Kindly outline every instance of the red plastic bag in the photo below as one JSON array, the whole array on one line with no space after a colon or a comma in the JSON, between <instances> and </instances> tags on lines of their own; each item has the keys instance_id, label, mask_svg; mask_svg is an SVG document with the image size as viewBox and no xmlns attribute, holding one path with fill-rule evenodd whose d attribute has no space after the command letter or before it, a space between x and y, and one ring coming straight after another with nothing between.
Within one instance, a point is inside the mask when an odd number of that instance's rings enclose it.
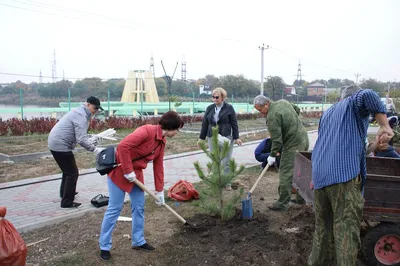
<instances>
[{"instance_id":1,"label":"red plastic bag","mask_svg":"<svg viewBox=\"0 0 400 266\"><path fill-rule=\"evenodd\" d=\"M187 201L192 199L196 199L200 198L198 193L194 187L190 182L182 180L180 180L168 190L168 197L172 198L179 201Z\"/></svg>"},{"instance_id":2,"label":"red plastic bag","mask_svg":"<svg viewBox=\"0 0 400 266\"><path fill-rule=\"evenodd\" d=\"M26 264L27 250L25 243L16 229L12 224L12 223L5 219L4 218L6 214L6 207L0 207L0 265L15 266L23 266Z\"/></svg>"}]
</instances>

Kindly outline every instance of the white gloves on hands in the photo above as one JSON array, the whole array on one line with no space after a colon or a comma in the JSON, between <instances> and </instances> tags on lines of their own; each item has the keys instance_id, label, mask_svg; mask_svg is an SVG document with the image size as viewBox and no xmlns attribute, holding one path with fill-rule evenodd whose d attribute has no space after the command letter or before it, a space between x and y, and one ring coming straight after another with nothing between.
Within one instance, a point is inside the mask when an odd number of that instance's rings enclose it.
<instances>
[{"instance_id":1,"label":"white gloves on hands","mask_svg":"<svg viewBox=\"0 0 400 266\"><path fill-rule=\"evenodd\" d=\"M128 174L124 174L124 177L130 182L134 182L136 179L136 174L133 172L132 172Z\"/></svg>"},{"instance_id":2,"label":"white gloves on hands","mask_svg":"<svg viewBox=\"0 0 400 266\"><path fill-rule=\"evenodd\" d=\"M98 143L99 138L95 135L90 135L89 138L89 143L96 146Z\"/></svg>"},{"instance_id":3,"label":"white gloves on hands","mask_svg":"<svg viewBox=\"0 0 400 266\"><path fill-rule=\"evenodd\" d=\"M269 156L267 159L268 164L271 166L275 163L276 159L277 158Z\"/></svg>"},{"instance_id":4,"label":"white gloves on hands","mask_svg":"<svg viewBox=\"0 0 400 266\"><path fill-rule=\"evenodd\" d=\"M154 202L159 206L164 205L165 203L164 195L164 191L160 191L162 192L156 192L156 196L160 199L157 201Z\"/></svg>"},{"instance_id":5,"label":"white gloves on hands","mask_svg":"<svg viewBox=\"0 0 400 266\"><path fill-rule=\"evenodd\" d=\"M97 146L93 152L97 155L103 150L106 148L98 148Z\"/></svg>"}]
</instances>

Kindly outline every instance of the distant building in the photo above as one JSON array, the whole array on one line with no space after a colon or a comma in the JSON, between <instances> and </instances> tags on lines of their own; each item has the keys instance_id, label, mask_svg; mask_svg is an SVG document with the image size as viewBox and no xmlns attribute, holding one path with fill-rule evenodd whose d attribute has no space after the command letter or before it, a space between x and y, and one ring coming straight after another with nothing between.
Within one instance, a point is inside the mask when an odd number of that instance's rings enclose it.
<instances>
[{"instance_id":1,"label":"distant building","mask_svg":"<svg viewBox=\"0 0 400 266\"><path fill-rule=\"evenodd\" d=\"M210 85L199 85L199 92L200 96L202 94L211 95L212 93L212 86Z\"/></svg>"},{"instance_id":2,"label":"distant building","mask_svg":"<svg viewBox=\"0 0 400 266\"><path fill-rule=\"evenodd\" d=\"M7 83L0 83L0 87L5 87L11 84Z\"/></svg>"},{"instance_id":3,"label":"distant building","mask_svg":"<svg viewBox=\"0 0 400 266\"><path fill-rule=\"evenodd\" d=\"M296 91L295 87L286 87L284 90L284 94L287 95L296 95Z\"/></svg>"},{"instance_id":4,"label":"distant building","mask_svg":"<svg viewBox=\"0 0 400 266\"><path fill-rule=\"evenodd\" d=\"M311 84L306 87L307 89L307 95L310 96L321 96L325 95L325 91L326 87L325 85L318 82Z\"/></svg>"}]
</instances>

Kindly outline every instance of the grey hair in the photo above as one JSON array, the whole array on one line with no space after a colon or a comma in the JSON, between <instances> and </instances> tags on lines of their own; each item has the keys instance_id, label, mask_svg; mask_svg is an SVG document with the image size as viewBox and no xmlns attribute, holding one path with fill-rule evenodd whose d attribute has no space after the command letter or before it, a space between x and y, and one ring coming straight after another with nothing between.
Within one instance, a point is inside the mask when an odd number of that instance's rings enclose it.
<instances>
[{"instance_id":1,"label":"grey hair","mask_svg":"<svg viewBox=\"0 0 400 266\"><path fill-rule=\"evenodd\" d=\"M259 95L254 98L253 105L257 105L264 106L265 104L270 102L271 101L270 98L267 97L263 95Z\"/></svg>"},{"instance_id":2,"label":"grey hair","mask_svg":"<svg viewBox=\"0 0 400 266\"><path fill-rule=\"evenodd\" d=\"M342 100L352 95L357 91L361 89L359 86L355 85L349 85L351 86L347 86L341 87L341 100Z\"/></svg>"}]
</instances>

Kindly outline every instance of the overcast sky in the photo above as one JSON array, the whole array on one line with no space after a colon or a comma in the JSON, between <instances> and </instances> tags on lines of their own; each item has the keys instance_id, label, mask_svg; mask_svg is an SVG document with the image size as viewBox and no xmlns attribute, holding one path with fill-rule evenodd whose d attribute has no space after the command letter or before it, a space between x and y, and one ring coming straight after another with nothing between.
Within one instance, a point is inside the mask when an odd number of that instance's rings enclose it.
<instances>
[{"instance_id":1,"label":"overcast sky","mask_svg":"<svg viewBox=\"0 0 400 266\"><path fill-rule=\"evenodd\" d=\"M154 0L135 1L127 0L104 1L100 0L0 0L0 72L39 75L40 68L43 76L51 76L52 52L56 50L57 74L61 78L64 70L66 78L100 77L105 79L112 78L126 78L128 70L149 69L151 54L154 58L156 76L161 76L163 72L160 61L163 60L168 75L173 73L176 61L180 61L174 78L180 78L182 57L186 57L187 79L196 79L212 73L217 76L229 74L242 74L249 79L261 80L261 53L258 47L263 44L271 46L264 53L265 66L264 76L279 75L290 85L296 77L298 63L300 58L304 77L308 81L315 79L344 78L355 80L355 73L361 73L361 78L373 78L383 81L400 81L400 0L375 0L353 1L345 0L266 1L204 0L200 1ZM11 82L19 79L26 82L39 81L37 77L11 76L0 74L0 83Z\"/></svg>"}]
</instances>

